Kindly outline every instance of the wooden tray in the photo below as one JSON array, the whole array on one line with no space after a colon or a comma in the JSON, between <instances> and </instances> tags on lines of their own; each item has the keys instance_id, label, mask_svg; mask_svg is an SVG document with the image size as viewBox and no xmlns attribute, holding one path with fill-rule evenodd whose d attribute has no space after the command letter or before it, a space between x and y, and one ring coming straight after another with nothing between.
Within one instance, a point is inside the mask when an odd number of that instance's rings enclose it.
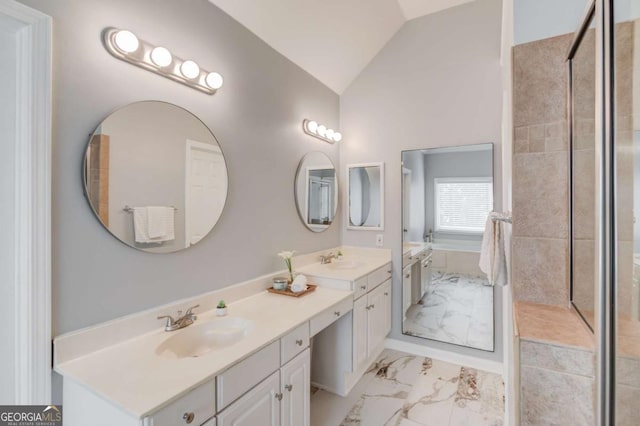
<instances>
[{"instance_id":1,"label":"wooden tray","mask_svg":"<svg viewBox=\"0 0 640 426\"><path fill-rule=\"evenodd\" d=\"M306 285L308 286L307 290L301 292L295 293L288 289L284 290L277 290L272 287L267 289L268 291L272 293L285 295L293 297L301 297L312 292L316 289L317 285L309 284Z\"/></svg>"}]
</instances>

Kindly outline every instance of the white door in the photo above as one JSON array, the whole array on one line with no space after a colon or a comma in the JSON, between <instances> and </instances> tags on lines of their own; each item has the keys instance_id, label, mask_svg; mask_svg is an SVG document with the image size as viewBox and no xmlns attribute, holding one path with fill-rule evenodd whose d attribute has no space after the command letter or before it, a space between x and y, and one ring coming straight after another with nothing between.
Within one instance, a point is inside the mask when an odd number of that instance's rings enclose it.
<instances>
[{"instance_id":1,"label":"white door","mask_svg":"<svg viewBox=\"0 0 640 426\"><path fill-rule=\"evenodd\" d=\"M218 426L281 426L280 400L283 396L280 392L280 373L278 370L253 389L220 413L217 417L217 422Z\"/></svg>"},{"instance_id":2,"label":"white door","mask_svg":"<svg viewBox=\"0 0 640 426\"><path fill-rule=\"evenodd\" d=\"M226 165L220 148L215 145L187 140L185 192L186 196L185 205L185 233L186 247L197 243L212 229L221 214L225 204L228 184L227 180Z\"/></svg>"},{"instance_id":3,"label":"white door","mask_svg":"<svg viewBox=\"0 0 640 426\"><path fill-rule=\"evenodd\" d=\"M1 0L0 5L0 129L0 325L0 401L0 405L51 404L51 362L50 279L51 245L50 241L51 145L50 133L51 129L51 18L14 0Z\"/></svg>"},{"instance_id":4,"label":"white door","mask_svg":"<svg viewBox=\"0 0 640 426\"><path fill-rule=\"evenodd\" d=\"M390 321L390 279L372 291L367 295L368 303L367 351L368 358L372 356L376 348L383 342L389 331Z\"/></svg>"},{"instance_id":5,"label":"white door","mask_svg":"<svg viewBox=\"0 0 640 426\"><path fill-rule=\"evenodd\" d=\"M281 368L281 392L283 395L282 403L281 422L281 426L310 426L310 348L305 350Z\"/></svg>"},{"instance_id":6,"label":"white door","mask_svg":"<svg viewBox=\"0 0 640 426\"><path fill-rule=\"evenodd\" d=\"M353 371L357 371L360 366L368 358L367 347L367 296L365 295L354 302L353 311Z\"/></svg>"}]
</instances>

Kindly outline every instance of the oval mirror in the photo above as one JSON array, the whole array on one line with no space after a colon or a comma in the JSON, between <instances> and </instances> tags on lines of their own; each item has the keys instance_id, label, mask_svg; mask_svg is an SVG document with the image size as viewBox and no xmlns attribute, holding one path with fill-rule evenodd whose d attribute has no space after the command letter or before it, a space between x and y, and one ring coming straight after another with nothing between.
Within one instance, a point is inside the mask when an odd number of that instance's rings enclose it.
<instances>
[{"instance_id":1,"label":"oval mirror","mask_svg":"<svg viewBox=\"0 0 640 426\"><path fill-rule=\"evenodd\" d=\"M219 144L207 126L189 111L172 104L156 101L144 101L127 105L117 110L103 120L91 137L86 150L84 164L84 180L86 196L97 218L111 234L127 245L147 252L164 253L179 251L197 243L211 231L221 215L227 198L228 180L226 163Z\"/></svg>"},{"instance_id":2,"label":"oval mirror","mask_svg":"<svg viewBox=\"0 0 640 426\"><path fill-rule=\"evenodd\" d=\"M297 208L301 219L307 228L314 232L323 232L331 225L335 217L337 209L338 193L337 187L338 183L334 164L327 155L321 152L310 152L303 157L299 164L295 181L295 196Z\"/></svg>"}]
</instances>

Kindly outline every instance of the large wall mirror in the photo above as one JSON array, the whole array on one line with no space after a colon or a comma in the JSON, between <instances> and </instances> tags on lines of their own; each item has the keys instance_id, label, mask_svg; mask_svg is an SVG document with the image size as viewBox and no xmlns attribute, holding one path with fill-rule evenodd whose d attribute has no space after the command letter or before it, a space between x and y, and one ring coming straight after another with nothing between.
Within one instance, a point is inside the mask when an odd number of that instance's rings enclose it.
<instances>
[{"instance_id":1,"label":"large wall mirror","mask_svg":"<svg viewBox=\"0 0 640 426\"><path fill-rule=\"evenodd\" d=\"M303 157L299 164L294 184L296 204L300 218L308 229L314 232L324 232L333 222L337 211L338 193L338 184L335 167L330 158L322 152L310 152Z\"/></svg>"},{"instance_id":2,"label":"large wall mirror","mask_svg":"<svg viewBox=\"0 0 640 426\"><path fill-rule=\"evenodd\" d=\"M580 32L569 55L570 81L569 85L571 120L570 174L571 186L571 262L570 266L571 302L592 330L594 328L595 288L595 264L596 244L595 240L596 182L595 166L596 144L595 122L596 118L596 68L595 64L596 52L596 40L592 14L588 21L592 23Z\"/></svg>"},{"instance_id":3,"label":"large wall mirror","mask_svg":"<svg viewBox=\"0 0 640 426\"><path fill-rule=\"evenodd\" d=\"M103 120L91 137L86 150L84 165L84 183L87 198L97 218L111 234L127 245L150 253L165 253L178 251L196 244L212 230L222 213L227 198L228 180L226 163L218 142L208 127L189 111L168 103L156 101L142 101L122 107Z\"/></svg>"},{"instance_id":4,"label":"large wall mirror","mask_svg":"<svg viewBox=\"0 0 640 426\"><path fill-rule=\"evenodd\" d=\"M406 151L402 151L402 199L403 255L402 314L403 333L410 335L488 351L494 351L494 290L479 268L480 247L488 215L493 209L493 144L474 145Z\"/></svg>"},{"instance_id":5,"label":"large wall mirror","mask_svg":"<svg viewBox=\"0 0 640 426\"><path fill-rule=\"evenodd\" d=\"M347 176L348 180L347 185L348 192L347 215L348 221L347 229L356 230L384 230L384 163L368 163L366 164L353 164L347 166Z\"/></svg>"}]
</instances>

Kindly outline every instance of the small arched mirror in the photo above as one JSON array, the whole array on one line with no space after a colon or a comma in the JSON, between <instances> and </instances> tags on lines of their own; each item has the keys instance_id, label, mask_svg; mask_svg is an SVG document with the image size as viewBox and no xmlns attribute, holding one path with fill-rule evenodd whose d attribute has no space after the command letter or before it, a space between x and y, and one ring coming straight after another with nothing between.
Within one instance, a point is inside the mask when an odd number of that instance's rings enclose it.
<instances>
[{"instance_id":1,"label":"small arched mirror","mask_svg":"<svg viewBox=\"0 0 640 426\"><path fill-rule=\"evenodd\" d=\"M294 185L297 209L301 219L307 228L314 232L323 232L332 224L336 214L337 208L338 192L337 188L338 184L335 167L330 158L322 152L310 152L303 157L299 164Z\"/></svg>"},{"instance_id":2,"label":"small arched mirror","mask_svg":"<svg viewBox=\"0 0 640 426\"><path fill-rule=\"evenodd\" d=\"M164 253L179 251L197 243L211 231L221 215L227 198L228 180L226 163L219 144L207 126L189 111L172 104L156 101L144 101L127 105L117 110L103 120L91 137L86 150L84 165L84 182L87 199L100 222L111 234L127 245L147 252Z\"/></svg>"}]
</instances>

